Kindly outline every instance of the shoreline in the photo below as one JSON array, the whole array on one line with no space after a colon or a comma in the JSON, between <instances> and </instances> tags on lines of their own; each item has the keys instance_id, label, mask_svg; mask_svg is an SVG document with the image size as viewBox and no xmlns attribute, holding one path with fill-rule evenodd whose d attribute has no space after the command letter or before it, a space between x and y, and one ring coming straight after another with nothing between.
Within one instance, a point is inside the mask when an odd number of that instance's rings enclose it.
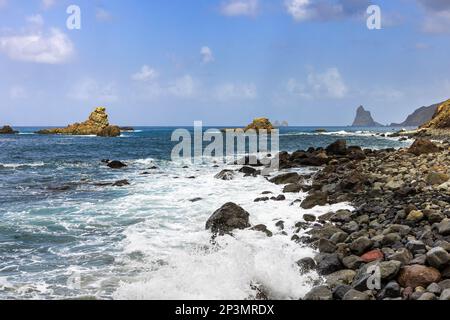
<instances>
[{"instance_id":1,"label":"shoreline","mask_svg":"<svg viewBox=\"0 0 450 320\"><path fill-rule=\"evenodd\" d=\"M349 203L356 209L331 212L318 217L305 213L297 231L299 235L306 231L307 236L293 236L291 240L316 250L317 254L314 258L304 258L297 263L304 274L315 270L322 278L321 283L315 286L303 299L310 300L450 300L450 178L448 169L450 165L450 144L443 142L439 146L427 140L416 141L409 149L362 150L358 147L347 147L344 140L340 140L325 149L319 148L291 153L280 152L280 169L291 169L314 165L323 168L312 176L312 185L303 184L304 179L292 173L280 173L268 181L285 186L283 192L296 192L307 190L309 195L299 203L301 208L308 209L328 204ZM267 227L259 225L251 228L267 233ZM235 228L242 229L249 227L245 224ZM254 201L268 201L260 198Z\"/></svg>"}]
</instances>

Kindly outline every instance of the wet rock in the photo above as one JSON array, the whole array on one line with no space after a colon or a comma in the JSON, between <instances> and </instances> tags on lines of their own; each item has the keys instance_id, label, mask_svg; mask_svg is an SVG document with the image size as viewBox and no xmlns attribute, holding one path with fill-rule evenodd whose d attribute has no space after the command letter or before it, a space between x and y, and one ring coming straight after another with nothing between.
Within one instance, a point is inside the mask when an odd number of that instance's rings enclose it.
<instances>
[{"instance_id":1,"label":"wet rock","mask_svg":"<svg viewBox=\"0 0 450 320\"><path fill-rule=\"evenodd\" d=\"M120 187L130 185L129 181L127 180L118 180L120 181L115 181L117 182L113 183L113 186L118 187Z\"/></svg>"},{"instance_id":2,"label":"wet rock","mask_svg":"<svg viewBox=\"0 0 450 320\"><path fill-rule=\"evenodd\" d=\"M213 214L208 220L206 224L206 229L219 234L229 233L236 229L244 229L250 227L249 220L249 213L235 203L229 202L224 205L216 211Z\"/></svg>"},{"instance_id":3,"label":"wet rock","mask_svg":"<svg viewBox=\"0 0 450 320\"><path fill-rule=\"evenodd\" d=\"M284 195L280 195L276 197L271 197L270 200L277 201L282 201L286 200L286 197Z\"/></svg>"},{"instance_id":4,"label":"wet rock","mask_svg":"<svg viewBox=\"0 0 450 320\"><path fill-rule=\"evenodd\" d=\"M315 222L316 220L316 216L311 214L305 214L304 213L303 218L306 222Z\"/></svg>"},{"instance_id":5,"label":"wet rock","mask_svg":"<svg viewBox=\"0 0 450 320\"><path fill-rule=\"evenodd\" d=\"M435 153L439 151L439 147L437 147L434 143L429 140L423 139L417 139L408 150L408 152L413 154L417 156L424 154Z\"/></svg>"},{"instance_id":6,"label":"wet rock","mask_svg":"<svg viewBox=\"0 0 450 320\"><path fill-rule=\"evenodd\" d=\"M350 234L354 233L355 232L359 231L359 227L358 223L354 221L350 221L350 222L342 226L342 230Z\"/></svg>"},{"instance_id":7,"label":"wet rock","mask_svg":"<svg viewBox=\"0 0 450 320\"><path fill-rule=\"evenodd\" d=\"M301 208L306 209L310 209L315 207L316 206L323 206L327 204L328 202L328 198L327 194L320 191L316 191L310 193L301 204Z\"/></svg>"},{"instance_id":8,"label":"wet rock","mask_svg":"<svg viewBox=\"0 0 450 320\"><path fill-rule=\"evenodd\" d=\"M124 163L123 162L114 160L115 161L111 161L106 165L110 168L115 169L120 169L124 167L126 167L128 166Z\"/></svg>"},{"instance_id":9,"label":"wet rock","mask_svg":"<svg viewBox=\"0 0 450 320\"><path fill-rule=\"evenodd\" d=\"M201 198L199 197L196 198L190 199L189 201L193 203L198 202L204 199Z\"/></svg>"},{"instance_id":10,"label":"wet rock","mask_svg":"<svg viewBox=\"0 0 450 320\"><path fill-rule=\"evenodd\" d=\"M425 287L431 284L440 280L441 276L438 270L434 268L420 265L410 265L412 266L407 266L402 269L399 274L398 281L402 287L410 287L415 288L419 286Z\"/></svg>"},{"instance_id":11,"label":"wet rock","mask_svg":"<svg viewBox=\"0 0 450 320\"><path fill-rule=\"evenodd\" d=\"M300 185L296 183L292 183L287 185L283 188L283 193L300 193L298 192L302 191L302 185Z\"/></svg>"},{"instance_id":12,"label":"wet rock","mask_svg":"<svg viewBox=\"0 0 450 320\"><path fill-rule=\"evenodd\" d=\"M351 212L348 210L339 210L331 217L330 221L334 222L338 222L347 223L351 221Z\"/></svg>"},{"instance_id":13,"label":"wet rock","mask_svg":"<svg viewBox=\"0 0 450 320\"><path fill-rule=\"evenodd\" d=\"M351 284L356 274L357 273L353 270L348 269L346 270L341 270L325 276L326 282L331 288L333 288L337 286L342 284L347 285Z\"/></svg>"},{"instance_id":14,"label":"wet rock","mask_svg":"<svg viewBox=\"0 0 450 320\"><path fill-rule=\"evenodd\" d=\"M401 293L401 288L399 284L395 281L390 281L383 289L379 294L378 297L379 299L390 298L395 298L400 297Z\"/></svg>"},{"instance_id":15,"label":"wet rock","mask_svg":"<svg viewBox=\"0 0 450 320\"><path fill-rule=\"evenodd\" d=\"M317 268L320 274L325 275L327 275L340 270L341 268L342 270L342 265L337 254L335 253L322 253L316 256Z\"/></svg>"},{"instance_id":16,"label":"wet rock","mask_svg":"<svg viewBox=\"0 0 450 320\"><path fill-rule=\"evenodd\" d=\"M273 233L269 230L268 230L266 225L260 224L261 225L257 225L251 228L250 230L255 231L262 232L266 234L268 238L273 236Z\"/></svg>"},{"instance_id":17,"label":"wet rock","mask_svg":"<svg viewBox=\"0 0 450 320\"><path fill-rule=\"evenodd\" d=\"M348 291L352 289L352 287L348 285L338 285L333 291L333 298L338 300L342 300L345 295Z\"/></svg>"},{"instance_id":18,"label":"wet rock","mask_svg":"<svg viewBox=\"0 0 450 320\"><path fill-rule=\"evenodd\" d=\"M447 251L440 247L436 247L428 251L426 255L428 264L433 267L437 269L440 269L446 266L450 259L449 255Z\"/></svg>"},{"instance_id":19,"label":"wet rock","mask_svg":"<svg viewBox=\"0 0 450 320\"><path fill-rule=\"evenodd\" d=\"M256 202L263 202L271 200L268 198L270 197L261 197L257 198L253 201Z\"/></svg>"},{"instance_id":20,"label":"wet rock","mask_svg":"<svg viewBox=\"0 0 450 320\"><path fill-rule=\"evenodd\" d=\"M120 136L121 132L119 127L117 126L110 126L112 125L105 127L98 132L97 135L97 136L102 137L116 137Z\"/></svg>"},{"instance_id":21,"label":"wet rock","mask_svg":"<svg viewBox=\"0 0 450 320\"><path fill-rule=\"evenodd\" d=\"M336 244L343 243L347 240L348 236L348 234L344 232L337 232L331 236L330 241L331 241Z\"/></svg>"},{"instance_id":22,"label":"wet rock","mask_svg":"<svg viewBox=\"0 0 450 320\"><path fill-rule=\"evenodd\" d=\"M353 255L349 255L351 256L346 256L342 259L342 263L346 268L354 270L358 269L360 266L364 264L364 262L360 257Z\"/></svg>"},{"instance_id":23,"label":"wet rock","mask_svg":"<svg viewBox=\"0 0 450 320\"><path fill-rule=\"evenodd\" d=\"M245 166L240 169L239 168L239 172L244 174L244 176L257 176L258 172L256 169L248 166Z\"/></svg>"},{"instance_id":24,"label":"wet rock","mask_svg":"<svg viewBox=\"0 0 450 320\"><path fill-rule=\"evenodd\" d=\"M305 295L304 300L332 300L333 296L331 290L326 286L319 286L314 288L311 291Z\"/></svg>"},{"instance_id":25,"label":"wet rock","mask_svg":"<svg viewBox=\"0 0 450 320\"><path fill-rule=\"evenodd\" d=\"M316 266L315 260L309 257L305 257L307 258L299 259L301 260L297 261L297 265L299 266L302 273L307 273L313 270L315 270Z\"/></svg>"},{"instance_id":26,"label":"wet rock","mask_svg":"<svg viewBox=\"0 0 450 320\"><path fill-rule=\"evenodd\" d=\"M233 180L235 175L234 171L226 169L224 170L223 170L219 173L214 176L215 179L224 180L226 181Z\"/></svg>"},{"instance_id":27,"label":"wet rock","mask_svg":"<svg viewBox=\"0 0 450 320\"><path fill-rule=\"evenodd\" d=\"M286 173L277 176L269 180L271 182L278 185L288 184L297 183L301 182L302 178L299 174L295 173Z\"/></svg>"},{"instance_id":28,"label":"wet rock","mask_svg":"<svg viewBox=\"0 0 450 320\"><path fill-rule=\"evenodd\" d=\"M336 250L336 245L329 240L322 238L320 238L318 246L319 252L324 253L334 253Z\"/></svg>"}]
</instances>

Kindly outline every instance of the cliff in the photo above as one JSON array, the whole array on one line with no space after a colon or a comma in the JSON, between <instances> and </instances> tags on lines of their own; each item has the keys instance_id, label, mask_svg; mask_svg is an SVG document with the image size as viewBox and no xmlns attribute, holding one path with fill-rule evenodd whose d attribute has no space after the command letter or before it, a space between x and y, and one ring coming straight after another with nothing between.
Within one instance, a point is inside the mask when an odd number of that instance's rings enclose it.
<instances>
[{"instance_id":1,"label":"cliff","mask_svg":"<svg viewBox=\"0 0 450 320\"><path fill-rule=\"evenodd\" d=\"M431 120L421 126L420 128L427 129L450 129L450 99L449 99L438 106Z\"/></svg>"},{"instance_id":2,"label":"cliff","mask_svg":"<svg viewBox=\"0 0 450 320\"><path fill-rule=\"evenodd\" d=\"M94 135L106 137L115 137L120 135L120 129L118 126L114 126L110 125L108 120L108 116L104 107L98 107L90 114L89 118L85 122L72 124L65 128L48 129L40 131L36 133L43 134L50 134L73 135Z\"/></svg>"},{"instance_id":3,"label":"cliff","mask_svg":"<svg viewBox=\"0 0 450 320\"><path fill-rule=\"evenodd\" d=\"M374 121L374 119L373 119L370 111L366 111L363 106L360 106L357 110L355 119L352 125L354 127L382 127L383 125L379 123Z\"/></svg>"},{"instance_id":4,"label":"cliff","mask_svg":"<svg viewBox=\"0 0 450 320\"><path fill-rule=\"evenodd\" d=\"M411 114L410 114L404 122L397 124L398 123L393 123L389 126L396 127L418 127L430 121L435 113L437 109L440 104L434 104L430 106L424 106L416 110Z\"/></svg>"}]
</instances>

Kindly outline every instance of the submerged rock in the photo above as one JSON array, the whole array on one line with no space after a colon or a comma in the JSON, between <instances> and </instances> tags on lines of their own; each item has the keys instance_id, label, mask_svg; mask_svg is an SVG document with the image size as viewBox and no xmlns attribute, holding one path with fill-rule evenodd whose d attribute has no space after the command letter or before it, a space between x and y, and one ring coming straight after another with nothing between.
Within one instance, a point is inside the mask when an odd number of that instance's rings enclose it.
<instances>
[{"instance_id":1,"label":"submerged rock","mask_svg":"<svg viewBox=\"0 0 450 320\"><path fill-rule=\"evenodd\" d=\"M126 167L128 166L124 163L120 161L114 160L116 161L111 161L106 165L110 168L115 169L119 169L125 167Z\"/></svg>"}]
</instances>

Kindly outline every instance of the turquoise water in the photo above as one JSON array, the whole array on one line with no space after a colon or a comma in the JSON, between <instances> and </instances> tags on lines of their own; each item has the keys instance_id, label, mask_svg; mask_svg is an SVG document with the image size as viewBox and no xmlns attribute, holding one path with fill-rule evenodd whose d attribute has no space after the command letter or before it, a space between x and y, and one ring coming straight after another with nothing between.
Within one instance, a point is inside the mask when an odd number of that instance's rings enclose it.
<instances>
[{"instance_id":1,"label":"turquoise water","mask_svg":"<svg viewBox=\"0 0 450 320\"><path fill-rule=\"evenodd\" d=\"M201 249L209 243L204 224L213 211L227 201L236 201L251 213L255 222L263 222L270 226L276 218L283 216L287 223L296 219L301 209L289 207L289 203L254 204L253 199L264 189L280 192L279 187L268 184L263 178L238 178L230 183L212 178L222 168L213 168L212 162L185 168L185 163L170 162L170 153L176 142L169 141L174 128L150 128L142 127L116 138L68 136L43 136L31 134L39 128L19 128L21 135L0 137L0 299L94 297L100 299L209 298L242 298L252 294L247 285L251 279L265 279L262 269L275 279L279 268L289 275L292 261L311 251L294 247L281 236L276 235L270 244L253 233L241 232L236 238L223 240L223 250L209 252ZM326 128L329 132L322 134L313 133L316 128L303 128L289 127L280 130L280 149L291 151L312 147L324 147L339 138L346 138L349 144L371 148L402 147L411 143L375 136L373 131L393 131L387 127L372 131L362 128ZM240 263L242 253L257 260L266 258L264 269L252 264L244 268L227 267L228 284L218 281L225 275L217 273L223 265ZM305 287L292 288L287 284L275 293L277 298L298 298L306 288L306 280L298 279L293 274L285 280L301 282ZM128 167L113 171L100 162L103 158L127 162ZM101 185L128 178L130 186L118 187ZM283 257L272 261L266 254L275 255L284 251ZM142 174L155 164L159 168L146 175ZM211 282L218 288L211 292ZM196 202L189 201L197 197L203 200Z\"/></svg>"}]
</instances>

